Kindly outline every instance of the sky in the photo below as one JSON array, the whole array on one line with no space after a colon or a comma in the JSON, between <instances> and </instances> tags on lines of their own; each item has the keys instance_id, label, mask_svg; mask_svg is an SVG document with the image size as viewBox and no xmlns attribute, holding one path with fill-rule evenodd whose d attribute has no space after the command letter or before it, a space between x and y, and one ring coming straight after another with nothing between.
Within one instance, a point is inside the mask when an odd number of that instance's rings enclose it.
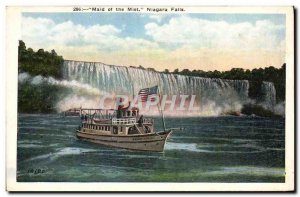
<instances>
[{"instance_id":1,"label":"sky","mask_svg":"<svg viewBox=\"0 0 300 197\"><path fill-rule=\"evenodd\" d=\"M96 62L100 62L111 65L151 67L161 71L165 69L172 71L177 68L180 70L184 69L197 70L218 70L222 71L237 68L251 69L270 66L281 67L285 60L285 15L277 14L209 14L201 13L169 14L131 13L22 13L22 34L21 38L27 46L37 50L41 48L48 50L54 50L65 59Z\"/></svg>"}]
</instances>

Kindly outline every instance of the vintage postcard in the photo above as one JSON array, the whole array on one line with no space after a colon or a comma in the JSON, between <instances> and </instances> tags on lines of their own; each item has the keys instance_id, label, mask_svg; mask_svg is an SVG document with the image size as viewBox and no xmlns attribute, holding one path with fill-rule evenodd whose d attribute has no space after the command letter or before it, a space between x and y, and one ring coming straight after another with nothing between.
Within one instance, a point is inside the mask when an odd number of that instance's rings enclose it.
<instances>
[{"instance_id":1,"label":"vintage postcard","mask_svg":"<svg viewBox=\"0 0 300 197\"><path fill-rule=\"evenodd\" d=\"M224 7L167 6L97 6L37 7L7 7L6 52L7 56L6 125L7 146L6 153L6 187L8 191L170 191L294 191L294 11L292 7Z\"/></svg>"}]
</instances>

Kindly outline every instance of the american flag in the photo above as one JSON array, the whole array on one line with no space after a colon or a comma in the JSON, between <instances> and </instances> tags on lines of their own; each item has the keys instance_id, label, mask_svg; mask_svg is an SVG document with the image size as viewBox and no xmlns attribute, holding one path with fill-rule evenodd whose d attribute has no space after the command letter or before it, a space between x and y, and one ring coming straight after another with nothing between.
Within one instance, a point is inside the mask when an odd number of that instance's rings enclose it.
<instances>
[{"instance_id":1,"label":"american flag","mask_svg":"<svg viewBox=\"0 0 300 197\"><path fill-rule=\"evenodd\" d=\"M153 86L155 87L145 88L141 89L138 94L139 98L141 102L146 102L147 100L154 101L155 101L158 96L157 93L158 95L158 86Z\"/></svg>"}]
</instances>

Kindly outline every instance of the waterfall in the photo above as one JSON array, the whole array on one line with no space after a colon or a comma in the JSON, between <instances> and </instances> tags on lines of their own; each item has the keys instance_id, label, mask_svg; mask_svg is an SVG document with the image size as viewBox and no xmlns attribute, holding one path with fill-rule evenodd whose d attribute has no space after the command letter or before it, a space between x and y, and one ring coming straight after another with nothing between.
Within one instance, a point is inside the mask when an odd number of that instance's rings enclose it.
<instances>
[{"instance_id":1,"label":"waterfall","mask_svg":"<svg viewBox=\"0 0 300 197\"><path fill-rule=\"evenodd\" d=\"M108 65L97 62L86 62L65 60L63 66L63 76L65 80L73 81L74 80L84 84L88 84L94 88L98 88L102 92L107 92L115 94L136 95L140 89L153 86L158 85L161 93L165 95L196 95L196 104L200 106L203 112L213 110L218 114L229 111L239 110L243 104L249 102L248 92L249 88L249 82L246 80L230 80L189 76L162 73L145 69L141 69L132 67ZM275 89L273 83L268 82L264 82L262 86L263 86L265 94L265 102L266 106L273 106L276 102Z\"/></svg>"},{"instance_id":2,"label":"waterfall","mask_svg":"<svg viewBox=\"0 0 300 197\"><path fill-rule=\"evenodd\" d=\"M162 94L171 95L196 95L197 100L196 102L204 108L212 104L216 108L229 108L226 110L230 110L248 101L248 96L249 82L246 80L233 80L215 79L199 77L194 77L172 74L168 74L130 67L108 65L101 63L70 61L65 60L63 67L63 77L67 80L74 80L82 83L91 85L92 87L97 88L101 91L119 94L136 95L140 89L153 86L158 85Z\"/></svg>"},{"instance_id":3,"label":"waterfall","mask_svg":"<svg viewBox=\"0 0 300 197\"><path fill-rule=\"evenodd\" d=\"M276 90L274 84L270 82L266 82L264 81L261 86L262 100L262 105L266 108L270 110L273 110L276 104Z\"/></svg>"},{"instance_id":4,"label":"waterfall","mask_svg":"<svg viewBox=\"0 0 300 197\"><path fill-rule=\"evenodd\" d=\"M136 94L140 89L157 85L159 85L161 92L170 95L185 94L190 95L194 94L202 97L221 96L228 94L231 96L237 96L243 99L248 98L248 92L249 84L247 80L233 80L215 79L199 77L194 77L172 74L167 74L135 68L122 66L113 66L99 63L72 61L65 60L63 68L63 77L68 80L75 80L85 84L88 84L103 91L120 94Z\"/></svg>"}]
</instances>

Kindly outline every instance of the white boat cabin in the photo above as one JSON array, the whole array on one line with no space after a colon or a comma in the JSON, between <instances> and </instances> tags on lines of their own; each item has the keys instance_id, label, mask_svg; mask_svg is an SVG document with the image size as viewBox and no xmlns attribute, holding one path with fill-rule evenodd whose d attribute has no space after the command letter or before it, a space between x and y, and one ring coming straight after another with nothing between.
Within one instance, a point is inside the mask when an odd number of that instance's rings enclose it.
<instances>
[{"instance_id":1,"label":"white boat cabin","mask_svg":"<svg viewBox=\"0 0 300 197\"><path fill-rule=\"evenodd\" d=\"M95 109L81 109L81 118L82 120L81 131L84 132L102 135L116 135L120 136L154 133L154 123L153 119L149 118L144 118L143 115L139 115L139 108L126 109L111 110Z\"/></svg>"}]
</instances>

